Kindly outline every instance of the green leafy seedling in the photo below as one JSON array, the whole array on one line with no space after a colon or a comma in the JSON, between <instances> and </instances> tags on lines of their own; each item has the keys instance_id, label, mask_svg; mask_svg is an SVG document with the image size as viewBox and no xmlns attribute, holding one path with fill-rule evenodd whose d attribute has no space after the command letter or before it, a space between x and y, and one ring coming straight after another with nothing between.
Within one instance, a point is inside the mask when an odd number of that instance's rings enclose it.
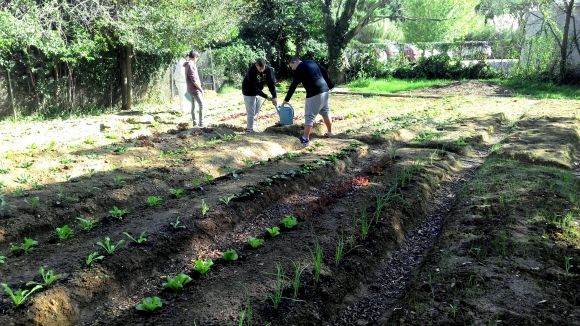
<instances>
[{"instance_id":1,"label":"green leafy seedling","mask_svg":"<svg viewBox=\"0 0 580 326\"><path fill-rule=\"evenodd\" d=\"M162 202L163 201L161 197L159 196L148 196L147 199L147 204L152 207L157 206L159 206Z\"/></svg>"},{"instance_id":2,"label":"green leafy seedling","mask_svg":"<svg viewBox=\"0 0 580 326\"><path fill-rule=\"evenodd\" d=\"M167 283L163 283L164 288L174 291L178 291L183 289L184 286L188 283L192 281L191 277L183 273L182 273L172 278L167 278Z\"/></svg>"},{"instance_id":3,"label":"green leafy seedling","mask_svg":"<svg viewBox=\"0 0 580 326\"><path fill-rule=\"evenodd\" d=\"M67 240L72 238L74 237L74 233L72 229L67 225L63 225L65 226L58 228L57 227L55 231L61 241Z\"/></svg>"},{"instance_id":4,"label":"green leafy seedling","mask_svg":"<svg viewBox=\"0 0 580 326\"><path fill-rule=\"evenodd\" d=\"M177 217L175 222L170 222L170 224L174 230L180 229L184 229L187 227L181 223L179 217Z\"/></svg>"},{"instance_id":5,"label":"green leafy seedling","mask_svg":"<svg viewBox=\"0 0 580 326\"><path fill-rule=\"evenodd\" d=\"M237 196L234 194L230 195L227 195L219 198L220 202L224 203L227 206L229 206L230 202Z\"/></svg>"},{"instance_id":6,"label":"green leafy seedling","mask_svg":"<svg viewBox=\"0 0 580 326\"><path fill-rule=\"evenodd\" d=\"M100 241L96 243L97 245L101 247L110 255L114 253L119 247L125 243L125 240L119 240L116 244L112 244L111 241L110 237L105 237L104 241Z\"/></svg>"},{"instance_id":7,"label":"green leafy seedling","mask_svg":"<svg viewBox=\"0 0 580 326\"><path fill-rule=\"evenodd\" d=\"M297 225L298 223L297 218L291 215L286 215L281 221L285 228L290 229Z\"/></svg>"},{"instance_id":8,"label":"green leafy seedling","mask_svg":"<svg viewBox=\"0 0 580 326\"><path fill-rule=\"evenodd\" d=\"M24 290L20 289L14 292L6 283L2 283L1 285L6 293L9 295L12 300L13 304L17 307L24 303L27 298L33 293L43 288L41 285L37 285L31 289L29 290Z\"/></svg>"},{"instance_id":9,"label":"green leafy seedling","mask_svg":"<svg viewBox=\"0 0 580 326\"><path fill-rule=\"evenodd\" d=\"M0 265L2 265L6 263L6 258L5 256L1 256L0 254Z\"/></svg>"},{"instance_id":10,"label":"green leafy seedling","mask_svg":"<svg viewBox=\"0 0 580 326\"><path fill-rule=\"evenodd\" d=\"M112 217L121 220L124 215L128 214L129 211L126 209L121 209L115 206L113 206L113 207L109 212L110 216Z\"/></svg>"},{"instance_id":11,"label":"green leafy seedling","mask_svg":"<svg viewBox=\"0 0 580 326\"><path fill-rule=\"evenodd\" d=\"M89 254L86 259L85 261L87 266L91 266L95 261L102 260L105 258L103 255L99 255L99 253L98 252L94 252L90 254Z\"/></svg>"},{"instance_id":12,"label":"green leafy seedling","mask_svg":"<svg viewBox=\"0 0 580 326\"><path fill-rule=\"evenodd\" d=\"M266 229L271 238L278 236L280 233L280 228L277 226L275 226L271 228L266 228Z\"/></svg>"},{"instance_id":13,"label":"green leafy seedling","mask_svg":"<svg viewBox=\"0 0 580 326\"><path fill-rule=\"evenodd\" d=\"M209 206L205 201L205 199L202 199L200 207L200 209L202 217L205 217L209 210Z\"/></svg>"},{"instance_id":14,"label":"green leafy seedling","mask_svg":"<svg viewBox=\"0 0 580 326\"><path fill-rule=\"evenodd\" d=\"M24 251L22 252L27 253L32 250L38 245L38 241L35 240L31 238L25 237L22 244L19 246L12 244L10 250L13 252L17 252Z\"/></svg>"},{"instance_id":15,"label":"green leafy seedling","mask_svg":"<svg viewBox=\"0 0 580 326\"><path fill-rule=\"evenodd\" d=\"M199 260L194 260L194 269L199 273L203 275L207 273L213 265L214 264L212 260L211 259L205 260L197 259Z\"/></svg>"},{"instance_id":16,"label":"green leafy seedling","mask_svg":"<svg viewBox=\"0 0 580 326\"><path fill-rule=\"evenodd\" d=\"M234 261L238 259L239 257L237 253L234 249L229 249L223 253L222 258L226 261Z\"/></svg>"},{"instance_id":17,"label":"green leafy seedling","mask_svg":"<svg viewBox=\"0 0 580 326\"><path fill-rule=\"evenodd\" d=\"M177 199L178 199L184 196L185 192L184 189L178 188L174 189L170 189L170 192L173 197Z\"/></svg>"},{"instance_id":18,"label":"green leafy seedling","mask_svg":"<svg viewBox=\"0 0 580 326\"><path fill-rule=\"evenodd\" d=\"M254 249L257 249L263 246L264 244L264 240L262 239L257 238L253 237L249 237L247 241L250 247Z\"/></svg>"},{"instance_id":19,"label":"green leafy seedling","mask_svg":"<svg viewBox=\"0 0 580 326\"><path fill-rule=\"evenodd\" d=\"M135 243L140 244L142 244L146 242L147 240L146 236L146 232L145 231L141 233L138 238L134 238L131 234L127 232L123 232L123 234L129 238L129 239Z\"/></svg>"},{"instance_id":20,"label":"green leafy seedling","mask_svg":"<svg viewBox=\"0 0 580 326\"><path fill-rule=\"evenodd\" d=\"M93 229L97 224L98 223L97 221L92 219L79 217L78 219L77 217L78 222L78 226L83 230L85 231L89 231Z\"/></svg>"},{"instance_id":21,"label":"green leafy seedling","mask_svg":"<svg viewBox=\"0 0 580 326\"><path fill-rule=\"evenodd\" d=\"M156 296L152 297L147 297L142 300L141 303L137 304L136 306L136 310L150 313L161 308L163 305L160 298Z\"/></svg>"},{"instance_id":22,"label":"green leafy seedling","mask_svg":"<svg viewBox=\"0 0 580 326\"><path fill-rule=\"evenodd\" d=\"M26 285L29 286L33 285L50 286L56 282L57 280L61 278L61 275L55 273L54 271L50 270L45 270L44 267L40 267L39 272L43 281L43 283L39 283L34 281L27 282Z\"/></svg>"}]
</instances>

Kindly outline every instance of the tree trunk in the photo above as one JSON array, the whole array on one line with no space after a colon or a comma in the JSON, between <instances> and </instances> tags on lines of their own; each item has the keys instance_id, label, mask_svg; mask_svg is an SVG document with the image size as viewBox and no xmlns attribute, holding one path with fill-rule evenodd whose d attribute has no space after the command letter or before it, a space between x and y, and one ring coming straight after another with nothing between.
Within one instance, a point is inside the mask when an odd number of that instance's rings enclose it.
<instances>
[{"instance_id":1,"label":"tree trunk","mask_svg":"<svg viewBox=\"0 0 580 326\"><path fill-rule=\"evenodd\" d=\"M560 58L559 77L559 81L562 82L565 80L567 73L568 56L569 40L570 25L572 18L573 9L575 0L570 0L568 3L564 2L565 7L566 5L565 19L565 23L564 25L562 41L560 49Z\"/></svg>"},{"instance_id":2,"label":"tree trunk","mask_svg":"<svg viewBox=\"0 0 580 326\"><path fill-rule=\"evenodd\" d=\"M122 110L132 110L132 71L131 67L132 55L132 46L125 46L121 48L120 58L121 74L121 80Z\"/></svg>"},{"instance_id":3,"label":"tree trunk","mask_svg":"<svg viewBox=\"0 0 580 326\"><path fill-rule=\"evenodd\" d=\"M13 112L13 115L15 120L17 119L17 115L16 108L14 102L13 90L10 71L8 68L6 69L8 88L8 92L10 100L11 108Z\"/></svg>"},{"instance_id":4,"label":"tree trunk","mask_svg":"<svg viewBox=\"0 0 580 326\"><path fill-rule=\"evenodd\" d=\"M346 67L344 53L347 45L341 42L334 41L330 41L328 48L329 70L330 77L333 82L337 84L345 83L346 79L345 71Z\"/></svg>"}]
</instances>

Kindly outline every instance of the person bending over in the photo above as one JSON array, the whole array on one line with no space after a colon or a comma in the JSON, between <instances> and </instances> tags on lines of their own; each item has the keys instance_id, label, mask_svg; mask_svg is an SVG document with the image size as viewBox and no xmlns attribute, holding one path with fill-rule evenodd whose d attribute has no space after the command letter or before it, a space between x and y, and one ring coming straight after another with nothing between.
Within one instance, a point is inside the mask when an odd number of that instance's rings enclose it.
<instances>
[{"instance_id":1,"label":"person bending over","mask_svg":"<svg viewBox=\"0 0 580 326\"><path fill-rule=\"evenodd\" d=\"M252 64L250 66L242 82L242 91L247 114L247 132L254 132L254 122L257 118L260 109L261 103L259 96L264 98L273 102L274 106L277 106L277 98L275 84L276 80L275 78L274 69L267 65L265 59L259 58ZM262 90L265 84L267 85L272 97L268 97Z\"/></svg>"},{"instance_id":2,"label":"person bending over","mask_svg":"<svg viewBox=\"0 0 580 326\"><path fill-rule=\"evenodd\" d=\"M332 122L330 117L329 100L329 91L335 86L330 80L326 69L314 61L306 60L302 61L299 57L292 57L289 62L289 66L294 72L294 77L283 103L288 103L292 97L298 84L302 83L306 91L305 108L305 118L304 131L303 135L299 137L301 143L308 144L315 117L319 114L322 116L327 129L326 136L332 136Z\"/></svg>"}]
</instances>

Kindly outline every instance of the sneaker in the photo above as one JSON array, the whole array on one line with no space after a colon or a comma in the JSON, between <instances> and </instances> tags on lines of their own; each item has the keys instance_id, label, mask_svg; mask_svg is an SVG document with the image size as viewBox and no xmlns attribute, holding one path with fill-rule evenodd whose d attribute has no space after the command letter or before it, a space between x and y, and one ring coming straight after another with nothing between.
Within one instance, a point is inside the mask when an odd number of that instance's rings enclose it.
<instances>
[{"instance_id":1,"label":"sneaker","mask_svg":"<svg viewBox=\"0 0 580 326\"><path fill-rule=\"evenodd\" d=\"M309 139L304 137L305 136L300 136L299 139L302 144L306 144L309 143Z\"/></svg>"},{"instance_id":2,"label":"sneaker","mask_svg":"<svg viewBox=\"0 0 580 326\"><path fill-rule=\"evenodd\" d=\"M327 138L331 138L333 135L333 133L328 132L324 134L324 137Z\"/></svg>"},{"instance_id":3,"label":"sneaker","mask_svg":"<svg viewBox=\"0 0 580 326\"><path fill-rule=\"evenodd\" d=\"M249 134L255 133L255 131L250 129L248 129L245 131L248 135Z\"/></svg>"}]
</instances>

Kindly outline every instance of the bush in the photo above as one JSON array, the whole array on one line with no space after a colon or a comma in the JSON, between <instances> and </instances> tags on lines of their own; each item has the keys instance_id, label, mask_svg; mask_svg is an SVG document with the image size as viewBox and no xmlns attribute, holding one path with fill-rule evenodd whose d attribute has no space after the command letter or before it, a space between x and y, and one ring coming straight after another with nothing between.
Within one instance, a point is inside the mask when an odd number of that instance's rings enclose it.
<instances>
[{"instance_id":1,"label":"bush","mask_svg":"<svg viewBox=\"0 0 580 326\"><path fill-rule=\"evenodd\" d=\"M214 58L215 72L224 76L227 81L236 84L240 84L250 64L260 57L264 58L266 53L262 50L259 50L241 41L237 41L229 45L215 50L214 53Z\"/></svg>"},{"instance_id":2,"label":"bush","mask_svg":"<svg viewBox=\"0 0 580 326\"><path fill-rule=\"evenodd\" d=\"M415 63L404 64L395 69L393 76L397 78L415 78L438 79L476 79L497 77L498 73L494 71L483 59L475 64L467 67L463 67L460 61L454 61L446 54L440 54L425 58L421 58Z\"/></svg>"}]
</instances>

